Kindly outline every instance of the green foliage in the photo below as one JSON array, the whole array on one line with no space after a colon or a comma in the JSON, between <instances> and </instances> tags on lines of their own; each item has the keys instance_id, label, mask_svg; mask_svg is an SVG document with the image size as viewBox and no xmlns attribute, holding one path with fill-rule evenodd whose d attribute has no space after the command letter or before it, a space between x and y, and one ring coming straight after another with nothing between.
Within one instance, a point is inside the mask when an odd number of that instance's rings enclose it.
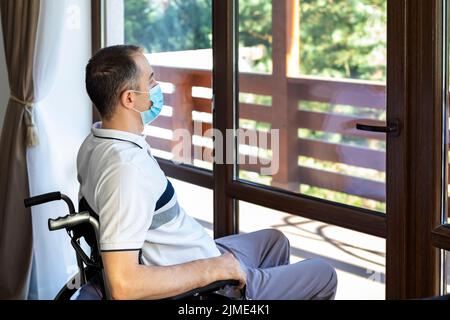
<instances>
[{"instance_id":1,"label":"green foliage","mask_svg":"<svg viewBox=\"0 0 450 320\"><path fill-rule=\"evenodd\" d=\"M125 42L131 44L137 44L143 47L150 53L211 48L211 0L125 0Z\"/></svg>"},{"instance_id":2,"label":"green foliage","mask_svg":"<svg viewBox=\"0 0 450 320\"><path fill-rule=\"evenodd\" d=\"M272 0L239 0L239 48L263 46L264 50L264 56L260 59L253 61L255 71L271 72L272 58Z\"/></svg>"},{"instance_id":3,"label":"green foliage","mask_svg":"<svg viewBox=\"0 0 450 320\"><path fill-rule=\"evenodd\" d=\"M300 0L300 54L299 59L301 74L384 81L386 76L386 0ZM161 52L210 48L212 35L211 0L125 0L125 43L134 43L145 47L148 52ZM255 70L271 72L272 58L272 0L239 0L239 44L241 48L262 46L265 50L263 55L260 59L253 61Z\"/></svg>"},{"instance_id":4,"label":"green foliage","mask_svg":"<svg viewBox=\"0 0 450 320\"><path fill-rule=\"evenodd\" d=\"M387 0L300 0L301 16L301 43L300 64L302 73L316 75L345 78L376 80L385 80L386 76L386 4Z\"/></svg>"}]
</instances>

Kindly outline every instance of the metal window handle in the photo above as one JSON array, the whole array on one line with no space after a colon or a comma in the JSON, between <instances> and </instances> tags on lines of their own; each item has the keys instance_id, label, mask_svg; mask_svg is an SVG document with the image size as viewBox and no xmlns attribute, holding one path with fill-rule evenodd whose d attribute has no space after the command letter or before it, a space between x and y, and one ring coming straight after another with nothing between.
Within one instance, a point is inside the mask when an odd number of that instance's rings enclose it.
<instances>
[{"instance_id":1,"label":"metal window handle","mask_svg":"<svg viewBox=\"0 0 450 320\"><path fill-rule=\"evenodd\" d=\"M379 126L369 125L358 123L356 125L356 129L359 130L373 132L385 133L395 135L393 136L398 136L400 132L400 128L398 119L388 123L387 126Z\"/></svg>"}]
</instances>

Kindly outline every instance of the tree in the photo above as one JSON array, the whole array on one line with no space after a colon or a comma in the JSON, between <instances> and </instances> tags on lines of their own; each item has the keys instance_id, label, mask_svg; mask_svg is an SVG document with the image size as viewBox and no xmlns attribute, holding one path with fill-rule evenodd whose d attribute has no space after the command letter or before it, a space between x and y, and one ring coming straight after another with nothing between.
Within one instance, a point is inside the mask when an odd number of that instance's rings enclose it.
<instances>
[{"instance_id":1,"label":"tree","mask_svg":"<svg viewBox=\"0 0 450 320\"><path fill-rule=\"evenodd\" d=\"M373 80L386 80L386 0L300 0L301 21L300 50L299 62L301 74ZM142 45L148 52L160 52L211 48L212 31L211 0L125 0L125 42ZM239 0L239 47L264 46L264 56L254 62L254 70L271 72L272 48L272 0Z\"/></svg>"},{"instance_id":2,"label":"tree","mask_svg":"<svg viewBox=\"0 0 450 320\"><path fill-rule=\"evenodd\" d=\"M130 43L137 44L145 48L149 53L198 49L211 48L211 0L125 0L125 42Z\"/></svg>"},{"instance_id":3,"label":"tree","mask_svg":"<svg viewBox=\"0 0 450 320\"><path fill-rule=\"evenodd\" d=\"M335 77L375 80L386 80L386 29L387 15L386 0L301 0L301 23L300 27L301 39L300 68L302 73L307 74Z\"/></svg>"}]
</instances>

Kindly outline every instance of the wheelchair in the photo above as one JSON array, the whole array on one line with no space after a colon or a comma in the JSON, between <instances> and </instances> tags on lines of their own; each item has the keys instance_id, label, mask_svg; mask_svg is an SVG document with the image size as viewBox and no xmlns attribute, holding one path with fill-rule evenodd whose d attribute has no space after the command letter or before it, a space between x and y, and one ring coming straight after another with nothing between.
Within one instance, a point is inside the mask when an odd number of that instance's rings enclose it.
<instances>
[{"instance_id":1,"label":"wheelchair","mask_svg":"<svg viewBox=\"0 0 450 320\"><path fill-rule=\"evenodd\" d=\"M69 212L66 216L48 220L48 227L50 231L65 229L70 239L70 243L75 251L78 268L78 273L67 282L55 297L55 300L110 300L111 296L107 285L105 271L103 267L99 246L99 217L88 205L86 201L82 198L79 204L80 212L76 212L73 203L69 197L59 192L52 192L28 198L24 200L24 205L28 208L49 202L62 200L67 204ZM194 289L178 295L163 300L233 300L224 295L225 288L238 285L239 281L230 279L231 280L223 280L214 282L204 287ZM86 253L81 244L83 238L90 250L89 254ZM241 296L245 299L245 295Z\"/></svg>"}]
</instances>

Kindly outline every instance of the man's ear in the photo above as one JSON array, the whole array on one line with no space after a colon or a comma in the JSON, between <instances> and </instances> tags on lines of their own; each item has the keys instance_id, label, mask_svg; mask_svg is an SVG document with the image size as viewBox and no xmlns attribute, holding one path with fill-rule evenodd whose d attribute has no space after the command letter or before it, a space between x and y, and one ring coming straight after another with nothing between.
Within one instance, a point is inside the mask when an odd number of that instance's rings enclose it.
<instances>
[{"instance_id":1,"label":"man's ear","mask_svg":"<svg viewBox=\"0 0 450 320\"><path fill-rule=\"evenodd\" d=\"M132 108L134 107L135 97L135 96L132 91L128 90L124 90L126 91L122 92L119 98L119 100L122 106L128 109Z\"/></svg>"}]
</instances>

